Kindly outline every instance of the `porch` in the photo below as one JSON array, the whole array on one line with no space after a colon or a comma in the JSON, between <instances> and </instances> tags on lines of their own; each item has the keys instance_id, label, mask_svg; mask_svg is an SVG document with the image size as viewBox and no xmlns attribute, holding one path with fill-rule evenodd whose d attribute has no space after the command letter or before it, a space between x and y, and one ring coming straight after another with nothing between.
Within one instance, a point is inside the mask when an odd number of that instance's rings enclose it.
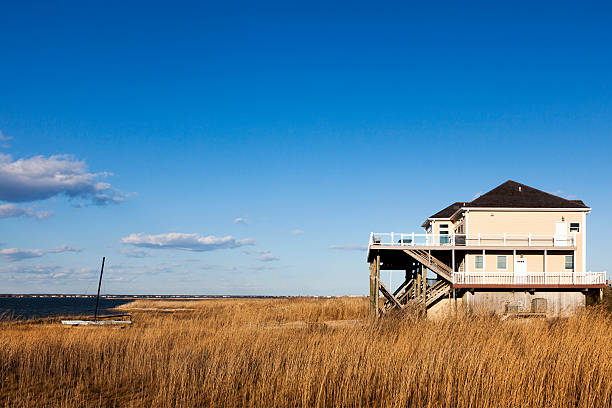
<instances>
[{"instance_id":1,"label":"porch","mask_svg":"<svg viewBox=\"0 0 612 408\"><path fill-rule=\"evenodd\" d=\"M513 287L522 288L548 288L561 287L565 288L578 287L601 287L606 284L606 272L573 272L569 271L557 272L531 272L521 273L493 271L495 272L471 271L466 272L452 272L453 288L509 288Z\"/></svg>"},{"instance_id":2,"label":"porch","mask_svg":"<svg viewBox=\"0 0 612 408\"><path fill-rule=\"evenodd\" d=\"M422 233L398 233L394 232L382 233L371 232L370 237L369 246L392 247L415 247L434 248L467 247L523 247L552 248L556 247L571 248L576 247L576 235L564 236L560 236L549 234L511 234L507 233L495 234L444 234Z\"/></svg>"}]
</instances>

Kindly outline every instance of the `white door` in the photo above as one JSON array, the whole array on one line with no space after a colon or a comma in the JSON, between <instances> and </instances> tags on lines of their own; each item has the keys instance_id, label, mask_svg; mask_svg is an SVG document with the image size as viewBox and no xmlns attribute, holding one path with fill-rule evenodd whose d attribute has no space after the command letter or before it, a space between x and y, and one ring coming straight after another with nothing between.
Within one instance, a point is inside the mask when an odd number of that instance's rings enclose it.
<instances>
[{"instance_id":1,"label":"white door","mask_svg":"<svg viewBox=\"0 0 612 408\"><path fill-rule=\"evenodd\" d=\"M526 258L517 258L515 261L515 277L516 283L528 283L527 280L527 267Z\"/></svg>"},{"instance_id":2,"label":"white door","mask_svg":"<svg viewBox=\"0 0 612 408\"><path fill-rule=\"evenodd\" d=\"M557 222L556 223L556 227L554 239L555 243L553 244L556 246L567 246L568 241L567 232L567 222L561 221Z\"/></svg>"}]
</instances>

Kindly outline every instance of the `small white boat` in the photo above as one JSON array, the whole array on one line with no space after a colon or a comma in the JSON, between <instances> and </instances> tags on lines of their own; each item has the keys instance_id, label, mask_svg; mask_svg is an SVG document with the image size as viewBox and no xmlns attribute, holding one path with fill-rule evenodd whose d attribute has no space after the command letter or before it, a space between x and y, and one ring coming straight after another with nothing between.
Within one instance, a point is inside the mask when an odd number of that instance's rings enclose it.
<instances>
[{"instance_id":1,"label":"small white boat","mask_svg":"<svg viewBox=\"0 0 612 408\"><path fill-rule=\"evenodd\" d=\"M100 295L100 291L105 261L105 257L103 257L98 286L94 316L94 320L61 320L61 324L72 326L81 326L90 325L95 326L118 325L123 325L132 324L131 320L113 320L113 317L130 317L130 315L118 315L102 316L98 316L98 308ZM104 320L97 320L99 319L106 319Z\"/></svg>"},{"instance_id":2,"label":"small white boat","mask_svg":"<svg viewBox=\"0 0 612 408\"><path fill-rule=\"evenodd\" d=\"M62 320L61 323L65 325L75 326L88 325L104 326L105 325L119 325L132 324L131 320L95 320L97 321L91 320Z\"/></svg>"}]
</instances>

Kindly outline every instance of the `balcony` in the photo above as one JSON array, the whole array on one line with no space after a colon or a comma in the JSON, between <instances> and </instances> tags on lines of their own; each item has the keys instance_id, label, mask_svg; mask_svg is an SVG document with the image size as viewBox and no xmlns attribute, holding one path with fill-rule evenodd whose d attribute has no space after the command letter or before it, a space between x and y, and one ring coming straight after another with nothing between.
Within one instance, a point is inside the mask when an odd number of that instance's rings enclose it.
<instances>
[{"instance_id":1,"label":"balcony","mask_svg":"<svg viewBox=\"0 0 612 408\"><path fill-rule=\"evenodd\" d=\"M589 286L600 286L606 284L606 272L529 272L521 274L513 272L490 272L475 271L471 272L453 272L453 284L458 287L465 286L476 287L480 286L521 287L540 287L569 286L574 285L582 287Z\"/></svg>"},{"instance_id":2,"label":"balcony","mask_svg":"<svg viewBox=\"0 0 612 408\"><path fill-rule=\"evenodd\" d=\"M548 248L552 247L571 248L576 246L576 233L569 236L561 237L550 234L511 234L507 233L497 234L433 234L399 233L392 232L388 233L377 233L371 232L369 246L398 247L424 247L428 248L435 247L525 247Z\"/></svg>"}]
</instances>

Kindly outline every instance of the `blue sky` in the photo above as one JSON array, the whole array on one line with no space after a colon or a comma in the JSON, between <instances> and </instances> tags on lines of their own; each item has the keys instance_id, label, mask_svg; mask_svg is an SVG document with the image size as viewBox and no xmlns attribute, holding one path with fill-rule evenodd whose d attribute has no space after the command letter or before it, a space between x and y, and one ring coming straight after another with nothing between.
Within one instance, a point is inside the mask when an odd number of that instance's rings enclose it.
<instances>
[{"instance_id":1,"label":"blue sky","mask_svg":"<svg viewBox=\"0 0 612 408\"><path fill-rule=\"evenodd\" d=\"M612 163L612 13L609 3L442 4L425 7L421 4L289 3L113 2L22 2L1 5L0 44L0 217L0 292L94 292L100 257L107 256L104 293L153 293L314 295L367 293L368 271L363 250L370 231L418 231L425 217L454 201L467 200L510 179L569 198L581 198L594 209L588 217L589 270L612 270L609 234Z\"/></svg>"}]
</instances>

